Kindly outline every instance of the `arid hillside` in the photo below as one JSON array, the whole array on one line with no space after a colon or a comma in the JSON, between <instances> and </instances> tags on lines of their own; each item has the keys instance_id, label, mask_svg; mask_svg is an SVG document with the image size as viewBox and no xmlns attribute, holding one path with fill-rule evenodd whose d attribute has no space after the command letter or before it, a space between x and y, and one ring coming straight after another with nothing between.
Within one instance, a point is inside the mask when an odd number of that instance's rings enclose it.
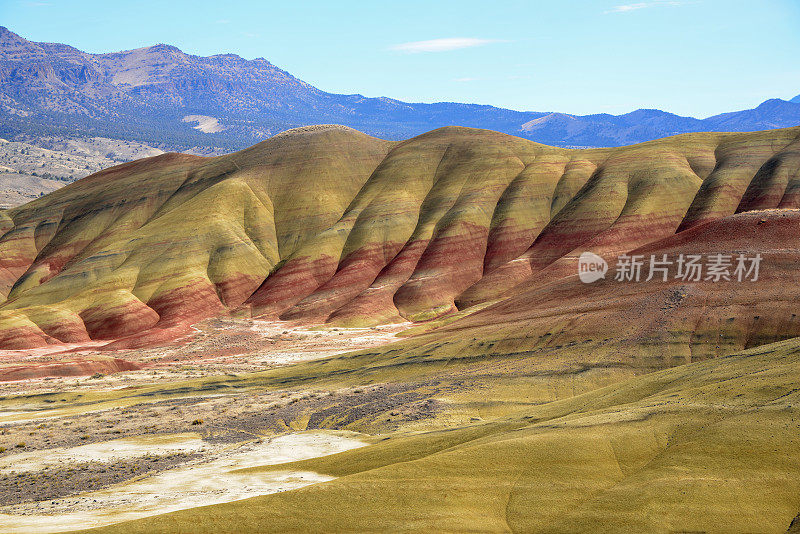
<instances>
[{"instance_id":1,"label":"arid hillside","mask_svg":"<svg viewBox=\"0 0 800 534\"><path fill-rule=\"evenodd\" d=\"M683 116L656 109L639 109L619 115L604 113L577 115L552 110L520 111L485 105L448 102L424 103L404 102L393 98L329 93L306 82L262 58L246 59L230 52L203 57L189 54L167 43L129 50L98 54L87 53L67 44L30 41L0 25L0 136L10 138L22 134L29 136L100 136L174 147L182 151L192 148L238 150L269 136L304 124L341 123L384 139L404 139L443 126L454 125L490 129L545 143L568 147L597 147L620 146L681 133L712 131L744 132L800 125L800 102L772 97L756 107L702 118Z\"/></svg>"},{"instance_id":2,"label":"arid hillside","mask_svg":"<svg viewBox=\"0 0 800 534\"><path fill-rule=\"evenodd\" d=\"M798 416L800 186L800 128L741 134L689 134L617 149L573 150L553 148L490 131L448 127L399 143L380 140L342 126L293 130L238 153L213 158L167 153L103 170L18 208L0 211L0 356L0 521L9 532L96 531L109 532L304 532L325 530L483 532L786 532L800 511Z\"/></svg>"},{"instance_id":3,"label":"arid hillside","mask_svg":"<svg viewBox=\"0 0 800 534\"><path fill-rule=\"evenodd\" d=\"M403 320L445 322L490 305L442 330L488 325L499 336L503 326L537 338L522 345L542 343L538 336L566 331L565 343L603 343L596 335L583 339L580 321L602 322L615 339L671 335L681 350L664 357L668 362L725 352L783 338L797 330L791 305L800 200L800 128L741 134L688 134L617 149L570 150L555 148L486 130L447 127L398 143L379 140L344 127L315 127L293 130L239 152L214 158L167 154L118 166L95 174L23 206L0 212L0 348L21 348L109 339L109 348L155 343L180 336L193 321L228 313L346 326L367 326ZM577 281L577 255L588 250L608 259L636 250L639 255L760 252L764 259L760 283L710 282L679 284L671 273L668 282L615 283L610 277L591 286ZM720 351L691 352L710 337L720 336ZM666 306L677 309L662 321L652 318ZM558 309L581 315L562 324ZM648 369L664 365L647 361Z\"/></svg>"},{"instance_id":4,"label":"arid hillside","mask_svg":"<svg viewBox=\"0 0 800 534\"><path fill-rule=\"evenodd\" d=\"M117 164L162 153L162 150L140 143L98 137L84 138L39 137L11 141L0 138L0 209L19 206L76 180Z\"/></svg>"}]
</instances>

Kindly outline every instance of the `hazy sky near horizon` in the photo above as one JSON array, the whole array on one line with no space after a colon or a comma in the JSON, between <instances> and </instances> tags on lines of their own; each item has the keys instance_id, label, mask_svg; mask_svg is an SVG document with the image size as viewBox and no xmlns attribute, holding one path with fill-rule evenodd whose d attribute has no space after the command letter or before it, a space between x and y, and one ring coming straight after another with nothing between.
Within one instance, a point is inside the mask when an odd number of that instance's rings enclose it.
<instances>
[{"instance_id":1,"label":"hazy sky near horizon","mask_svg":"<svg viewBox=\"0 0 800 534\"><path fill-rule=\"evenodd\" d=\"M235 53L249 59L263 57L299 78L328 92L390 97L413 102L449 101L488 104L520 110L621 114L639 108L654 108L697 117L752 107L769 98L792 98L800 93L800 0L712 0L436 1L307 1L281 2L150 0L127 2L88 0L0 0L0 24L32 41L63 42L92 53L117 51L162 43L172 44L191 54Z\"/></svg>"}]
</instances>

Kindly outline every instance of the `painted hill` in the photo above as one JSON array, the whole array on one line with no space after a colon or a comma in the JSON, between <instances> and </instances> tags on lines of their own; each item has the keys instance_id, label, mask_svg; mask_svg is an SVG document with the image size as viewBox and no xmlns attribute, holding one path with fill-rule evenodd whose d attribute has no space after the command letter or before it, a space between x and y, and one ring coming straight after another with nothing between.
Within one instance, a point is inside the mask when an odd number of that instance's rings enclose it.
<instances>
[{"instance_id":1,"label":"painted hill","mask_svg":"<svg viewBox=\"0 0 800 534\"><path fill-rule=\"evenodd\" d=\"M180 511L87 531L109 533L192 532L303 532L328 530L331 524L342 531L509 532L786 532L800 508L800 465L795 460L800 449L797 414L800 347L796 339L721 358L652 373L572 397L565 383L565 399L533 402L524 394L538 376L509 373L503 362L493 362L494 374L465 373L458 378L475 389L470 396L447 394L454 404L449 415L457 421L460 410L483 414L485 418L433 430L396 433L370 446L312 460L248 469L252 472L299 469L327 474L336 480L295 490L235 502ZM341 379L337 359L323 371L297 366L261 377L258 387L283 387L303 376L313 385ZM513 390L525 403L498 413ZM439 378L447 380L461 365L439 366ZM386 367L384 376L410 378L404 368ZM181 393L198 387L187 383Z\"/></svg>"},{"instance_id":2,"label":"painted hill","mask_svg":"<svg viewBox=\"0 0 800 534\"><path fill-rule=\"evenodd\" d=\"M493 330L475 342L503 338L508 350L533 350L547 335L563 337L565 344L587 342L603 347L603 340L578 326L601 320L616 341L673 336L670 356L654 354L636 364L647 369L702 357L694 348L718 334L720 350L702 348L704 357L779 339L796 332L796 317L790 313L796 261L792 254L798 229L800 128L741 134L690 134L617 149L565 150L494 132L453 127L436 130L400 143L379 140L345 127L319 126L290 131L239 152L215 158L167 154L118 166L88 177L26 205L0 214L0 348L16 348L109 339L109 348L162 341L180 336L191 322L220 313L242 313L299 321L363 326L401 320L426 321L497 303L436 333L459 336L462 328ZM761 251L765 272L756 292L746 285L701 283L581 284L575 280L577 254L589 250L607 258L638 249L641 254ZM681 308L660 319L631 312L647 306ZM577 313L585 319L564 322L559 317ZM446 350L454 351L469 340L464 337ZM597 302L609 304L599 311L591 311Z\"/></svg>"},{"instance_id":3,"label":"painted hill","mask_svg":"<svg viewBox=\"0 0 800 534\"><path fill-rule=\"evenodd\" d=\"M418 104L389 99L327 93L300 80L261 57L251 61L229 53L205 57L189 55L166 43L129 51L91 55L64 44L31 42L0 26L0 136L100 136L148 143L171 148L216 147L228 150L243 148L268 136L290 128L317 123L340 123L385 139L404 139L440 127L453 125L490 129L553 145L568 146L620 146L687 132L714 131L751 131L800 125L800 103L771 99L754 109L725 114L701 120L656 110L639 110L619 116L600 114L583 116L540 112L521 112L488 106L453 103Z\"/></svg>"},{"instance_id":4,"label":"painted hill","mask_svg":"<svg viewBox=\"0 0 800 534\"><path fill-rule=\"evenodd\" d=\"M760 254L762 258L758 281L685 281L674 278L674 268L665 283L660 276L648 281L622 283L610 278L587 285L577 280L575 262L564 257L520 283L495 303L456 320L435 322L387 352L379 365L368 357L352 363L354 372L362 364L373 374L399 366L429 366L440 371L439 364L455 367L472 365L504 370L495 372L530 376L529 392L543 387L555 392L564 387L577 394L647 372L720 357L742 350L800 336L800 324L796 307L798 292L793 289L799 258L794 245L800 231L800 210L761 210L724 217L628 252L633 255L675 258L697 254ZM558 263L571 265L567 270Z\"/></svg>"},{"instance_id":5,"label":"painted hill","mask_svg":"<svg viewBox=\"0 0 800 534\"><path fill-rule=\"evenodd\" d=\"M96 339L110 348L162 343L183 335L197 319L223 314L259 315L301 322L360 326L409 319L421 322L395 343L259 371L107 388L4 396L0 408L25 422L6 427L27 440L44 423L47 442L62 416L79 444L95 416L101 441L116 417L150 423L175 407L184 412L167 433L195 428L196 407L206 405L204 435L220 441L219 429L246 430L246 440L281 432L318 429L360 432L371 444L334 455L247 469L243 474L316 472L331 480L294 490L110 525L93 532L244 532L346 530L352 531L689 532L785 532L800 510L799 326L797 317L800 216L800 128L741 134L688 134L614 149L564 150L486 130L447 127L401 142L384 141L342 126L318 126L289 131L237 153L211 158L169 153L104 170L19 208L0 211L0 349L70 342L74 350ZM621 253L640 259L727 256L760 257L758 277L682 279L671 263L665 279L615 281ZM48 376L56 364L74 374L131 369L122 352L86 361L69 354L5 370L11 378ZM586 285L578 279L578 257L589 250L609 262L607 277ZM241 420L223 418L226 405L208 401L237 396L250 403L255 391L268 394Z\"/></svg>"}]
</instances>

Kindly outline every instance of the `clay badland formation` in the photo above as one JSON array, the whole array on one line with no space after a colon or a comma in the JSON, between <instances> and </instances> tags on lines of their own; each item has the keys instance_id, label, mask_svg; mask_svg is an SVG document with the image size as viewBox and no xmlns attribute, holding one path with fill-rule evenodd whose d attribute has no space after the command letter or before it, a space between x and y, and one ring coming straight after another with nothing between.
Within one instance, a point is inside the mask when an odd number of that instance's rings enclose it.
<instances>
[{"instance_id":1,"label":"clay badland formation","mask_svg":"<svg viewBox=\"0 0 800 534\"><path fill-rule=\"evenodd\" d=\"M383 141L341 126L292 130L238 153L213 158L168 153L101 171L21 207L0 212L0 346L7 354L50 350L103 351L103 373L126 370L136 356L170 342L171 355L201 349L209 320L249 325L272 320L312 333L415 321L399 342L247 374L69 392L56 391L0 398L11 440L38 440L28 448L73 447L84 437L47 421L64 419L81 428L102 428L118 414L140 419L115 428L125 437L140 432L195 432L209 442L308 430L358 431L370 444L329 456L237 471L236 476L272 477L286 469L323 476L326 483L147 519L126 516L78 526L136 520L107 528L109 532L196 531L422 530L451 531L785 531L800 509L798 378L797 239L800 232L800 128L738 134L688 134L621 148L568 151L485 130L447 127L401 142ZM645 258L719 254L761 258L757 280L669 277L618 283L613 266L620 254ZM606 278L587 285L578 280L578 256L589 250L612 265ZM64 373L53 365L34 376Z\"/></svg>"},{"instance_id":2,"label":"clay badland formation","mask_svg":"<svg viewBox=\"0 0 800 534\"><path fill-rule=\"evenodd\" d=\"M113 167L21 207L1 212L0 269L0 348L16 349L108 339L107 348L129 347L178 337L194 321L224 313L346 326L368 326L405 320L427 321L500 301L460 322L458 327L533 321L539 330L578 339L581 322L594 331L598 322L627 336L669 336L669 358L698 358L796 335L797 319L791 314L794 249L800 194L800 129L788 129L746 134L690 134L618 149L561 150L489 131L447 127L400 143L385 142L343 127L312 127L280 135L243 151L215 158L168 154ZM616 284L608 279L588 287L577 280L576 255L586 250L608 258L636 250L649 254L760 252L763 259L757 291L746 284L704 282L681 286L671 283ZM558 325L562 317L572 317L570 329ZM714 332L720 332L711 352L707 343Z\"/></svg>"}]
</instances>

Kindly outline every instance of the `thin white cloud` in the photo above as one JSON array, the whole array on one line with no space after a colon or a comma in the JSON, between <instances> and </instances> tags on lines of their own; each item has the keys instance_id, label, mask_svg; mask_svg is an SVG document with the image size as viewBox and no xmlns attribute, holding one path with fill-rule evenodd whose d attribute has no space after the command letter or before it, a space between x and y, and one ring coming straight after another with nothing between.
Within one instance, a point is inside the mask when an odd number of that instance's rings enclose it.
<instances>
[{"instance_id":1,"label":"thin white cloud","mask_svg":"<svg viewBox=\"0 0 800 534\"><path fill-rule=\"evenodd\" d=\"M608 13L619 13L632 11L649 7L650 4L642 2L638 3L614 6Z\"/></svg>"},{"instance_id":2,"label":"thin white cloud","mask_svg":"<svg viewBox=\"0 0 800 534\"><path fill-rule=\"evenodd\" d=\"M391 46L389 50L411 53L434 52L441 52L480 46L501 41L498 40L474 38L441 38L437 39L403 43Z\"/></svg>"},{"instance_id":3,"label":"thin white cloud","mask_svg":"<svg viewBox=\"0 0 800 534\"><path fill-rule=\"evenodd\" d=\"M679 6L684 4L684 2L673 0L655 0L657 1L644 2L640 2L615 6L611 9L605 12L606 14L613 13L624 13L657 6Z\"/></svg>"},{"instance_id":4,"label":"thin white cloud","mask_svg":"<svg viewBox=\"0 0 800 534\"><path fill-rule=\"evenodd\" d=\"M232 22L228 19L220 19L215 21L216 24L229 24Z\"/></svg>"}]
</instances>

